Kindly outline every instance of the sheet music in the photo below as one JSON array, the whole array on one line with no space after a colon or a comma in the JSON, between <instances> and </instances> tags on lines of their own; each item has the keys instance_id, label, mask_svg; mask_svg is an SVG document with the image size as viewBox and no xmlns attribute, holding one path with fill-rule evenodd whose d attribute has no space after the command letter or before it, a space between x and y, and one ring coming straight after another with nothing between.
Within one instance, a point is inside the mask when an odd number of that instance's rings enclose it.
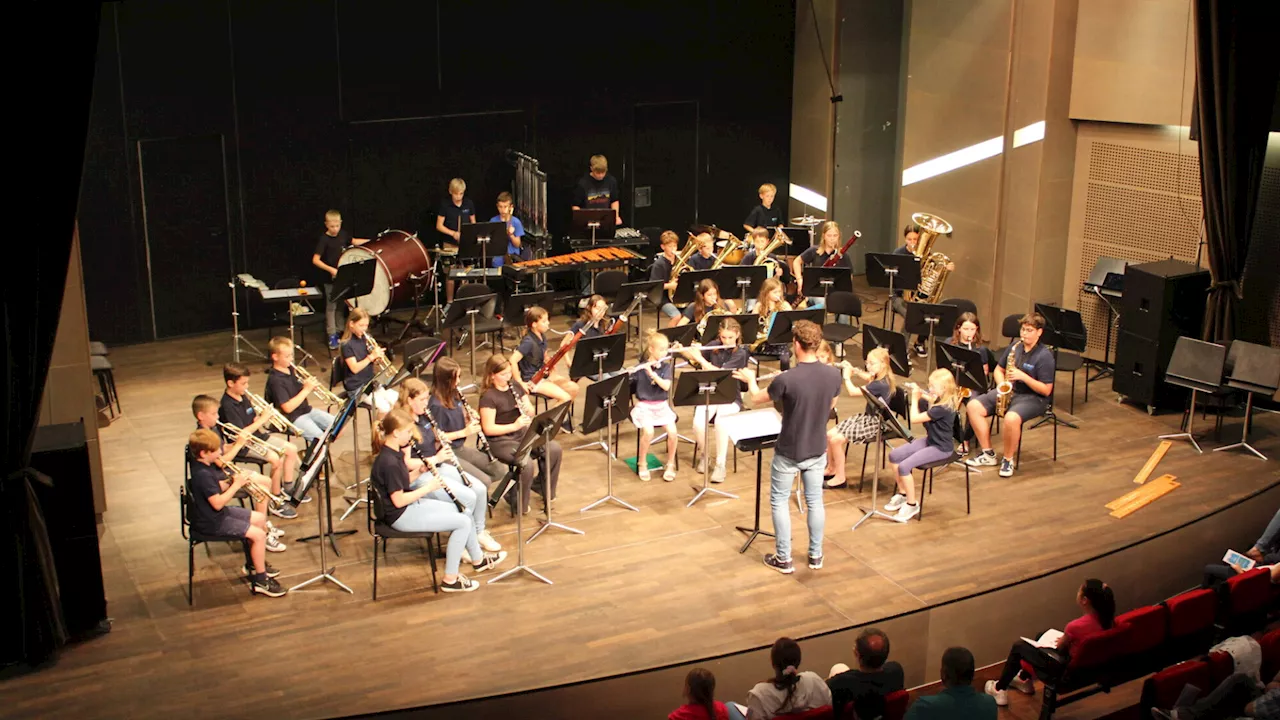
<instances>
[{"instance_id":1,"label":"sheet music","mask_svg":"<svg viewBox=\"0 0 1280 720\"><path fill-rule=\"evenodd\" d=\"M745 440L768 436L777 436L781 430L781 415L773 408L764 408L717 417L716 422L729 436L732 442L736 445Z\"/></svg>"}]
</instances>

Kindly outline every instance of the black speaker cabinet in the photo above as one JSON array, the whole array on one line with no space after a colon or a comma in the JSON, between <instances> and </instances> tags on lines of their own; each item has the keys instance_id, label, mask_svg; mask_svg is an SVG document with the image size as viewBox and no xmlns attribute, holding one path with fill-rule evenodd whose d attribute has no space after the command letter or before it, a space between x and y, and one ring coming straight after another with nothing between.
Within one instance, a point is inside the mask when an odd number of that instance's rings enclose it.
<instances>
[{"instance_id":1,"label":"black speaker cabinet","mask_svg":"<svg viewBox=\"0 0 1280 720\"><path fill-rule=\"evenodd\" d=\"M106 603L97 531L89 457L82 423L40 426L37 430L30 465L52 479L53 487L33 483L46 523L56 566L62 607L68 631L73 638L93 633L106 619Z\"/></svg>"},{"instance_id":2,"label":"black speaker cabinet","mask_svg":"<svg viewBox=\"0 0 1280 720\"><path fill-rule=\"evenodd\" d=\"M1163 379L1178 336L1200 338L1206 304L1206 293L1211 281L1209 272L1175 259L1156 262L1130 265L1126 268L1116 355L1113 389L1124 398L1143 405L1152 413L1156 407L1169 408L1181 407L1188 393L1181 388L1167 385Z\"/></svg>"}]
</instances>

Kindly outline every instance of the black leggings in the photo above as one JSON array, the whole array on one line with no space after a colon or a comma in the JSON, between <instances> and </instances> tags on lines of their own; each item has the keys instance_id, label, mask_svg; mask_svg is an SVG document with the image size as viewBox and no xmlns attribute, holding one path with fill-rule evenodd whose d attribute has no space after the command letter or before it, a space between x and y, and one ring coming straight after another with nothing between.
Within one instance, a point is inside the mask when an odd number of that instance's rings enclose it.
<instances>
[{"instance_id":1,"label":"black leggings","mask_svg":"<svg viewBox=\"0 0 1280 720\"><path fill-rule=\"evenodd\" d=\"M999 690L1006 690L1011 682L1019 673L1022 669L1023 660L1034 669L1037 675L1043 678L1049 671L1058 667L1058 663L1041 649L1023 640L1018 640L1012 646L1000 678L995 686Z\"/></svg>"}]
</instances>

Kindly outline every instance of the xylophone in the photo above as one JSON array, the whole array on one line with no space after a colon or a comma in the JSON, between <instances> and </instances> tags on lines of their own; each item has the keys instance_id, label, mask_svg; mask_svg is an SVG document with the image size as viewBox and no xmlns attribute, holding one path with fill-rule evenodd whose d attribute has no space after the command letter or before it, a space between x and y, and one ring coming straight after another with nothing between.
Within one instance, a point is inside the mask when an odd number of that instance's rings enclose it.
<instances>
[{"instance_id":1,"label":"xylophone","mask_svg":"<svg viewBox=\"0 0 1280 720\"><path fill-rule=\"evenodd\" d=\"M644 256L626 247L604 246L567 254L513 263L512 267L523 271L544 272L562 270L587 270L618 266L619 265L644 260Z\"/></svg>"}]
</instances>

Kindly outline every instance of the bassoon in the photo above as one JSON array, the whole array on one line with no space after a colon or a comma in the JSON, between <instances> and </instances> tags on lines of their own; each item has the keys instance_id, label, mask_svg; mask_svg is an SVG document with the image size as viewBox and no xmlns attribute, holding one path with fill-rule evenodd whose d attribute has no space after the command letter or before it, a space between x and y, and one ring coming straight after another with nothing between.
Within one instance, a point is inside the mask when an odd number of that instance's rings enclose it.
<instances>
[{"instance_id":1,"label":"bassoon","mask_svg":"<svg viewBox=\"0 0 1280 720\"><path fill-rule=\"evenodd\" d=\"M823 263L822 267L827 268L834 267L847 252L861 235L860 231L855 231L843 248L836 252Z\"/></svg>"}]
</instances>

